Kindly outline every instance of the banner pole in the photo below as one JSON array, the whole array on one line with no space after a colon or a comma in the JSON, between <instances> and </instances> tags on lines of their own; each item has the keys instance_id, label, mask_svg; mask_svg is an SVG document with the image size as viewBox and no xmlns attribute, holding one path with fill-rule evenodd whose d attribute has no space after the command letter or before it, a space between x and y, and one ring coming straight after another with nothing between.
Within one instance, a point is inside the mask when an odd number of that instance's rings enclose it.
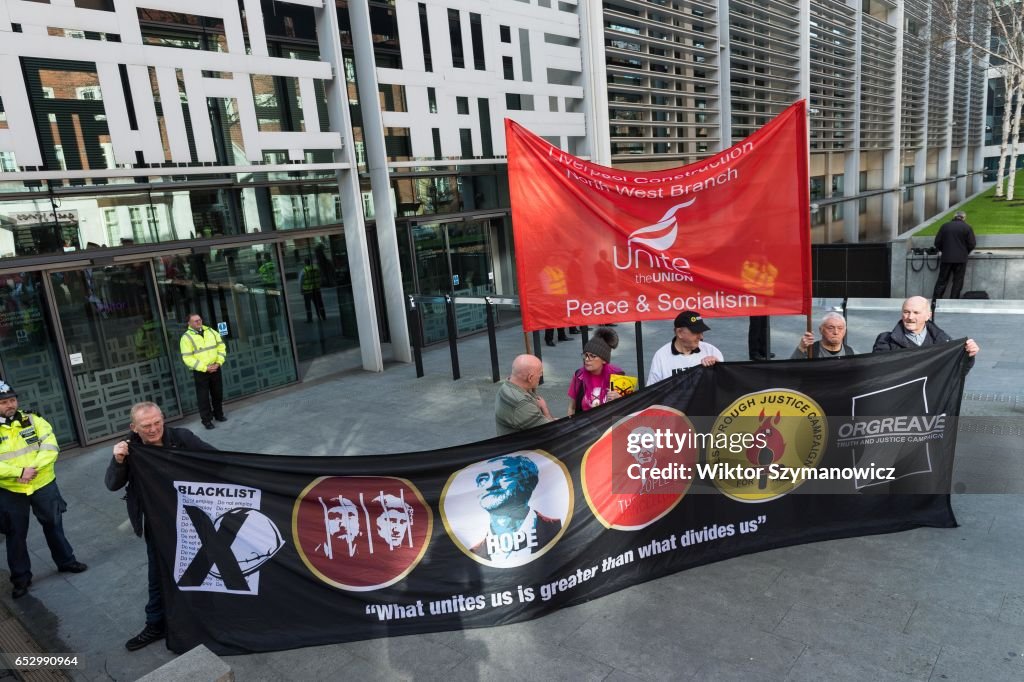
<instances>
[{"instance_id":1,"label":"banner pole","mask_svg":"<svg viewBox=\"0 0 1024 682\"><path fill-rule=\"evenodd\" d=\"M812 316L809 311L806 315L806 331L811 333L812 329ZM814 348L813 343L807 348L806 352L808 359L813 358L813 350Z\"/></svg>"},{"instance_id":2,"label":"banner pole","mask_svg":"<svg viewBox=\"0 0 1024 682\"><path fill-rule=\"evenodd\" d=\"M525 350L525 354L532 354L533 352L531 347L530 336L529 332L523 331L523 338Z\"/></svg>"}]
</instances>

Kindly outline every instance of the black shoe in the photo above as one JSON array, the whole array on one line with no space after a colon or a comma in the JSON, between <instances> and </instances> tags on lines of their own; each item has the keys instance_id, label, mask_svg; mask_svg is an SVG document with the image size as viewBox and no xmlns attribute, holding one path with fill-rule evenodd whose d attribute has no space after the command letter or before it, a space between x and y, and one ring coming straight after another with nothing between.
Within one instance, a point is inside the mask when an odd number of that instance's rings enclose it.
<instances>
[{"instance_id":1,"label":"black shoe","mask_svg":"<svg viewBox=\"0 0 1024 682\"><path fill-rule=\"evenodd\" d=\"M136 636L126 642L125 647L130 651L135 651L145 647L150 644L165 638L166 634L165 626L160 625L146 624L143 630Z\"/></svg>"},{"instance_id":2,"label":"black shoe","mask_svg":"<svg viewBox=\"0 0 1024 682\"><path fill-rule=\"evenodd\" d=\"M578 328L576 327L570 327L569 329L569 333L573 335L578 335L580 332Z\"/></svg>"},{"instance_id":3,"label":"black shoe","mask_svg":"<svg viewBox=\"0 0 1024 682\"><path fill-rule=\"evenodd\" d=\"M206 429L211 430L215 428L215 426L212 422L203 422L203 425Z\"/></svg>"},{"instance_id":4,"label":"black shoe","mask_svg":"<svg viewBox=\"0 0 1024 682\"><path fill-rule=\"evenodd\" d=\"M64 573L81 573L87 570L88 566L80 561L74 561L64 566L58 568L59 572Z\"/></svg>"},{"instance_id":5,"label":"black shoe","mask_svg":"<svg viewBox=\"0 0 1024 682\"><path fill-rule=\"evenodd\" d=\"M570 340L568 336L563 335L558 337L558 341L563 342L568 341Z\"/></svg>"},{"instance_id":6,"label":"black shoe","mask_svg":"<svg viewBox=\"0 0 1024 682\"><path fill-rule=\"evenodd\" d=\"M24 596L28 593L31 583L31 579L27 583L14 585L12 591L12 599L18 599Z\"/></svg>"},{"instance_id":7,"label":"black shoe","mask_svg":"<svg viewBox=\"0 0 1024 682\"><path fill-rule=\"evenodd\" d=\"M555 347L556 345L555 341L553 340L545 340L545 344L550 347Z\"/></svg>"},{"instance_id":8,"label":"black shoe","mask_svg":"<svg viewBox=\"0 0 1024 682\"><path fill-rule=\"evenodd\" d=\"M226 422L227 420L226 416L222 415L220 416L216 416L213 418L217 421L222 422Z\"/></svg>"}]
</instances>

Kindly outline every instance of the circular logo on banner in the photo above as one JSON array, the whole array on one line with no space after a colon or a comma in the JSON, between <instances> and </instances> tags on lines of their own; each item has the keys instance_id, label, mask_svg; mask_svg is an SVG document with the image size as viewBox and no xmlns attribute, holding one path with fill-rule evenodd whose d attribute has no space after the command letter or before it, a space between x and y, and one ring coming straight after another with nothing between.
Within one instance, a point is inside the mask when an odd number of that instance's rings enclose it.
<instances>
[{"instance_id":1,"label":"circular logo on banner","mask_svg":"<svg viewBox=\"0 0 1024 682\"><path fill-rule=\"evenodd\" d=\"M742 502L765 502L786 494L802 484L804 479L775 475L787 469L816 468L823 457L827 440L827 423L822 409L813 399L800 392L780 389L751 393L738 398L721 413L713 425L712 432L716 446L708 450L707 462L713 474L713 482L725 495Z\"/></svg>"},{"instance_id":2,"label":"circular logo on banner","mask_svg":"<svg viewBox=\"0 0 1024 682\"><path fill-rule=\"evenodd\" d=\"M455 544L465 554L481 564L501 568L521 566L530 563L554 546L564 533L572 516L574 496L569 471L559 459L541 449L510 453L475 463L456 472L449 479L442 493L440 509L445 528Z\"/></svg>"},{"instance_id":3,"label":"circular logo on banner","mask_svg":"<svg viewBox=\"0 0 1024 682\"><path fill-rule=\"evenodd\" d=\"M630 531L643 528L664 516L680 502L691 485L698 453L693 436L695 429L687 417L678 410L663 406L652 406L618 421L587 450L582 461L581 478L586 501L597 518L605 527Z\"/></svg>"},{"instance_id":4,"label":"circular logo on banner","mask_svg":"<svg viewBox=\"0 0 1024 682\"><path fill-rule=\"evenodd\" d=\"M418 489L407 479L389 477L322 477L315 480L302 492L294 506L292 523L295 545L303 562L321 580L338 588L355 591L370 591L389 586L404 578L421 560L427 548L432 531L433 515Z\"/></svg>"}]
</instances>

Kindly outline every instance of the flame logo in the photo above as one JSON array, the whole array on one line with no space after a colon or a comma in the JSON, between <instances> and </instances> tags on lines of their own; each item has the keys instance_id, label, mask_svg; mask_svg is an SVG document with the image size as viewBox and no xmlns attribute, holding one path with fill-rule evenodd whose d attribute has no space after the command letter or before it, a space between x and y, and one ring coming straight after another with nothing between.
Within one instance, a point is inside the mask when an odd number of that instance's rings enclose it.
<instances>
[{"instance_id":1,"label":"flame logo","mask_svg":"<svg viewBox=\"0 0 1024 682\"><path fill-rule=\"evenodd\" d=\"M687 207L695 202L696 197L686 202L678 204L670 208L656 223L637 229L628 237L627 244L635 243L659 251L664 251L674 245L678 232L678 222L676 216L678 210Z\"/></svg>"}]
</instances>

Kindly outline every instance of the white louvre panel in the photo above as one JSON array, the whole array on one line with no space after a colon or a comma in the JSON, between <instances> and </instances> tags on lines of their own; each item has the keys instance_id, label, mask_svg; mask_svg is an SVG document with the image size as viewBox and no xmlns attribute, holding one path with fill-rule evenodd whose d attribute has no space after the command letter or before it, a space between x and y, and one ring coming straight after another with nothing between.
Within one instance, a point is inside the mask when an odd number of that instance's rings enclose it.
<instances>
[{"instance_id":1,"label":"white louvre panel","mask_svg":"<svg viewBox=\"0 0 1024 682\"><path fill-rule=\"evenodd\" d=\"M863 149L891 149L893 145L892 124L893 118L898 113L892 84L896 81L896 29L866 13L862 18L862 54L871 58L861 59L861 145Z\"/></svg>"},{"instance_id":2,"label":"white louvre panel","mask_svg":"<svg viewBox=\"0 0 1024 682\"><path fill-rule=\"evenodd\" d=\"M810 142L812 150L839 150L848 148L853 142L856 70L855 57L855 34L856 12L847 5L833 2L819 2L815 0L811 4L810 41L810 106L812 113L810 120Z\"/></svg>"},{"instance_id":3,"label":"white louvre panel","mask_svg":"<svg viewBox=\"0 0 1024 682\"><path fill-rule=\"evenodd\" d=\"M903 38L902 92L901 111L901 146L905 149L922 149L925 144L925 128L927 109L928 8L923 0L907 0L904 7L906 27Z\"/></svg>"},{"instance_id":4,"label":"white louvre panel","mask_svg":"<svg viewBox=\"0 0 1024 682\"><path fill-rule=\"evenodd\" d=\"M604 4L605 44L613 160L618 162L649 161L690 163L717 149L720 141L720 109L716 90L719 77L718 20L717 2L690 1L657 3L637 0L607 0Z\"/></svg>"},{"instance_id":5,"label":"white louvre panel","mask_svg":"<svg viewBox=\"0 0 1024 682\"><path fill-rule=\"evenodd\" d=\"M734 142L746 137L767 123L773 117L799 98L800 77L799 14L799 3L776 0L733 0L730 4L729 26L731 61L732 135Z\"/></svg>"},{"instance_id":6,"label":"white louvre panel","mask_svg":"<svg viewBox=\"0 0 1024 682\"><path fill-rule=\"evenodd\" d=\"M968 97L971 107L969 119L966 145L971 146L981 146L984 142L984 129L985 113L983 105L985 101L985 70L981 63L986 56L975 51L969 86L970 92ZM988 6L984 3L974 3L974 14L972 31L973 41L977 44L984 44L990 33L990 23L991 19Z\"/></svg>"}]
</instances>

